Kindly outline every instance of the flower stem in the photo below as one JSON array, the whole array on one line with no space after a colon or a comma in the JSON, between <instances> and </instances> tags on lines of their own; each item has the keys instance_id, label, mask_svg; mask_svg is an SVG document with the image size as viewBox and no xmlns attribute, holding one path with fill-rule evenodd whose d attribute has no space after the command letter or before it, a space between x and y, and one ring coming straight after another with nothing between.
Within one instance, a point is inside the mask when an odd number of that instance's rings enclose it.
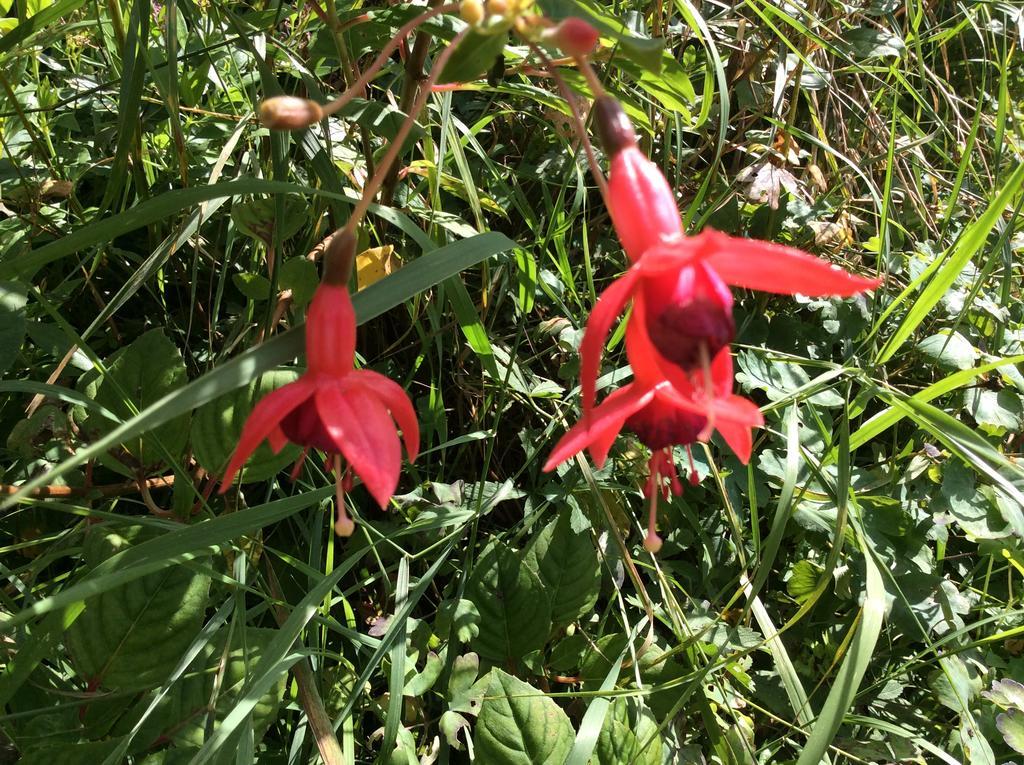
<instances>
[{"instance_id":1,"label":"flower stem","mask_svg":"<svg viewBox=\"0 0 1024 765\"><path fill-rule=\"evenodd\" d=\"M593 146L582 117L578 110L574 95L565 82L554 63L539 47L531 43L531 47L535 54L539 56L558 87L572 114L574 127L584 147L590 169L602 197L605 207L609 206L607 181L594 153Z\"/></svg>"},{"instance_id":2,"label":"flower stem","mask_svg":"<svg viewBox=\"0 0 1024 765\"><path fill-rule=\"evenodd\" d=\"M593 93L595 100L608 95L606 91L592 66L587 58L583 57L577 57L576 60L580 69L587 81Z\"/></svg>"},{"instance_id":3,"label":"flower stem","mask_svg":"<svg viewBox=\"0 0 1024 765\"><path fill-rule=\"evenodd\" d=\"M427 11L403 25L396 34L382 49L379 55L354 83L350 85L342 95L322 107L324 115L333 114L343 107L359 94L363 92L366 87L388 60L393 52L409 33L425 22L438 15L445 13L458 11L459 7L458 3L451 3Z\"/></svg>"},{"instance_id":4,"label":"flower stem","mask_svg":"<svg viewBox=\"0 0 1024 765\"><path fill-rule=\"evenodd\" d=\"M437 57L427 78L405 120L399 128L386 153L378 165L376 173L370 178L364 186L362 195L345 226L344 230L354 234L357 228L376 194L379 190L392 164L398 157L417 117L423 108L431 94L431 87L436 81L447 62L461 41L469 31L468 27L456 35L451 42Z\"/></svg>"}]
</instances>

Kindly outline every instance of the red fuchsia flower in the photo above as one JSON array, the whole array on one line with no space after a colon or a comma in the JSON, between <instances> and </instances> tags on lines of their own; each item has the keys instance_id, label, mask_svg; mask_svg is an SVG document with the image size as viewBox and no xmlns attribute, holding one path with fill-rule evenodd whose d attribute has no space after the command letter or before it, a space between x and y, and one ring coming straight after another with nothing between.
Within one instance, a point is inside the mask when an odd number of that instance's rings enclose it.
<instances>
[{"instance_id":1,"label":"red fuchsia flower","mask_svg":"<svg viewBox=\"0 0 1024 765\"><path fill-rule=\"evenodd\" d=\"M238 444L225 472L220 491L224 493L240 468L262 441L267 440L276 453L289 441L306 448L302 460L312 447L328 453L328 465L333 470L338 490L336 532L342 536L350 536L355 526L345 510L344 494L351 486L351 471L356 473L382 509L386 508L398 484L401 461L401 446L396 426L401 430L410 463L416 459L420 432L413 407L403 388L387 377L371 370L354 368L356 329L355 314L346 284L355 243L337 235L325 257L325 278L316 290L307 315L306 338L307 371L299 379L261 398L246 422Z\"/></svg>"},{"instance_id":2,"label":"red fuchsia flower","mask_svg":"<svg viewBox=\"0 0 1024 765\"><path fill-rule=\"evenodd\" d=\"M706 230L695 237L686 237L673 193L663 174L639 149L633 129L621 106L608 96L596 101L596 121L603 146L612 159L608 184L608 206L616 231L633 268L601 297L587 326L608 327L630 298L634 299L633 311L649 335L657 363L670 379L678 370L691 371L707 367L710 361L731 343L735 333L729 285L779 294L847 297L878 286L881 280L854 275L796 248ZM586 387L596 373L605 332L594 332L581 350L585 409L593 400L593 389Z\"/></svg>"},{"instance_id":3,"label":"red fuchsia flower","mask_svg":"<svg viewBox=\"0 0 1024 765\"><path fill-rule=\"evenodd\" d=\"M755 403L732 393L733 373L731 357L727 350L717 355L709 370L710 396L698 399L682 394L667 380L657 380L643 374L636 376L633 382L615 391L565 434L555 447L544 466L544 471L549 471L586 448L598 467L602 466L615 439L624 428L634 433L652 451L648 462L649 476L643 493L649 500L648 530L643 544L651 553L660 549L662 541L656 532L657 501L659 494L665 499L683 493L676 469L673 446L684 445L690 458L689 481L694 485L699 481L690 453L690 445L698 441L706 441L716 429L744 464L749 460L752 447L751 429L763 425L762 415ZM631 321L626 333L636 332Z\"/></svg>"},{"instance_id":4,"label":"red fuchsia flower","mask_svg":"<svg viewBox=\"0 0 1024 765\"><path fill-rule=\"evenodd\" d=\"M596 121L603 146L612 159L608 185L608 204L615 229L633 266L602 293L588 321L580 351L583 418L556 446L544 469L548 471L586 447L600 464L623 426L633 431L652 451L646 494L652 499L646 547L655 551L662 543L654 530L657 494L680 490L670 447L706 440L716 428L744 464L749 460L752 442L751 429L763 425L756 405L732 393L732 363L729 348L735 333L730 285L782 294L803 294L809 296L849 296L877 286L881 281L853 275L796 248L707 231L686 238L673 193L662 173L639 149L633 129L617 101L603 96L595 104ZM596 383L606 338L616 320L631 300L633 309L626 330L626 347L635 382L615 392L595 410Z\"/></svg>"}]
</instances>

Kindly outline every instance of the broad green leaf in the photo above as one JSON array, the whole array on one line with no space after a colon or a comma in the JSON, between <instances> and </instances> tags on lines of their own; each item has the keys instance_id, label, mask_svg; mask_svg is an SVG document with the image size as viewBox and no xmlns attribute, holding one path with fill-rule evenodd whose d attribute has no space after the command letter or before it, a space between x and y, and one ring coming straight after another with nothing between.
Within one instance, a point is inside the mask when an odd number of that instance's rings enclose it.
<instances>
[{"instance_id":1,"label":"broad green leaf","mask_svg":"<svg viewBox=\"0 0 1024 765\"><path fill-rule=\"evenodd\" d=\"M372 135L391 142L407 118L403 112L383 101L370 101L359 98L354 98L335 114L336 116L353 122L365 128ZM414 121L405 142L407 148L421 139L425 132L422 126ZM497 54L487 63L489 68ZM458 57L458 52L453 57Z\"/></svg>"},{"instance_id":2,"label":"broad green leaf","mask_svg":"<svg viewBox=\"0 0 1024 765\"><path fill-rule=\"evenodd\" d=\"M823 571L821 566L809 560L800 560L795 563L790 571L790 577L786 584L787 593L799 603L801 603L808 599L816 590Z\"/></svg>"},{"instance_id":3,"label":"broad green leaf","mask_svg":"<svg viewBox=\"0 0 1024 765\"><path fill-rule=\"evenodd\" d=\"M990 690L982 692L982 696L1004 709L1016 708L1024 712L1024 684L1010 678L1003 679L994 681Z\"/></svg>"},{"instance_id":4,"label":"broad green leaf","mask_svg":"<svg viewBox=\"0 0 1024 765\"><path fill-rule=\"evenodd\" d=\"M248 236L263 243L267 248L275 242L275 226L277 218L276 203L275 198L257 197L235 202L231 209L231 218L237 228ZM308 205L302 200L295 197L284 197L284 214L281 219L279 237L280 241L284 241L295 235L308 221Z\"/></svg>"},{"instance_id":5,"label":"broad green leaf","mask_svg":"<svg viewBox=\"0 0 1024 765\"><path fill-rule=\"evenodd\" d=\"M592 611L599 595L600 577L600 566L594 544L589 534L576 534L570 526L570 513L564 512L542 529L534 538L524 556L525 562L539 577L546 590L551 606L552 621L555 628L567 625Z\"/></svg>"},{"instance_id":6,"label":"broad green leaf","mask_svg":"<svg viewBox=\"0 0 1024 765\"><path fill-rule=\"evenodd\" d=\"M595 765L662 765L662 743L659 736L655 736L652 742L645 749L637 734L625 723L610 714L606 719L597 743L596 756L591 762Z\"/></svg>"},{"instance_id":7,"label":"broad green leaf","mask_svg":"<svg viewBox=\"0 0 1024 765\"><path fill-rule=\"evenodd\" d=\"M486 676L478 682L477 678L479 671L479 656L472 652L456 658L453 663L449 683L447 697L449 709L455 712L462 712L474 715L478 713L483 696L486 690Z\"/></svg>"},{"instance_id":8,"label":"broad green leaf","mask_svg":"<svg viewBox=\"0 0 1024 765\"><path fill-rule=\"evenodd\" d=\"M573 731L569 719L553 700L526 683L496 668L491 671L491 678L474 731L477 761L485 763L500 763L504 765L562 765L572 745Z\"/></svg>"},{"instance_id":9,"label":"broad green leaf","mask_svg":"<svg viewBox=\"0 0 1024 765\"><path fill-rule=\"evenodd\" d=\"M201 747L207 736L207 714L197 715L195 711L209 706L216 686L217 691L213 730L217 729L221 721L233 707L239 693L275 634L275 630L247 627L235 633L220 676L227 630L220 630L218 639L207 644L182 678L159 703L138 734L139 742L168 740L178 747ZM275 720L286 685L286 676L282 677L257 700L252 710L254 739L258 743ZM227 756L220 761L233 762L234 751L226 750Z\"/></svg>"},{"instance_id":10,"label":"broad green leaf","mask_svg":"<svg viewBox=\"0 0 1024 765\"><path fill-rule=\"evenodd\" d=\"M996 724L999 731L1003 736L1005 743L1018 753L1024 754L1024 710L1017 708L1013 708L1004 713L999 714L996 719Z\"/></svg>"},{"instance_id":11,"label":"broad green leaf","mask_svg":"<svg viewBox=\"0 0 1024 765\"><path fill-rule=\"evenodd\" d=\"M755 741L755 732L752 721L746 715L738 714L736 718L736 722L727 729L724 739L724 743L726 754L725 761L726 765L755 765L754 754L756 750Z\"/></svg>"},{"instance_id":12,"label":"broad green leaf","mask_svg":"<svg viewBox=\"0 0 1024 765\"><path fill-rule=\"evenodd\" d=\"M191 439L195 458L206 471L213 475L220 474L238 442L246 420L257 402L267 394L296 379L298 375L295 371L275 370L262 375L255 381L244 387L228 393L198 409L192 419ZM301 449L293 445L289 445L275 455L268 444L262 443L246 463L241 475L242 481L255 482L268 479L298 458Z\"/></svg>"},{"instance_id":13,"label":"broad green leaf","mask_svg":"<svg viewBox=\"0 0 1024 765\"><path fill-rule=\"evenodd\" d=\"M25 287L17 282L0 282L0 375L6 372L14 362L21 348L26 332L25 308L27 300Z\"/></svg>"},{"instance_id":14,"label":"broad green leaf","mask_svg":"<svg viewBox=\"0 0 1024 765\"><path fill-rule=\"evenodd\" d=\"M66 634L68 648L79 674L100 687L123 690L144 689L157 684L170 673L201 627L210 585L209 577L188 566L176 565L133 581L85 601L85 609ZM123 549L153 538L151 527L131 526L94 526L89 528L84 547L84 561L90 570Z\"/></svg>"},{"instance_id":15,"label":"broad green leaf","mask_svg":"<svg viewBox=\"0 0 1024 765\"><path fill-rule=\"evenodd\" d=\"M917 349L941 366L954 369L962 370L971 369L979 353L964 336L957 332L942 332L924 339L917 345Z\"/></svg>"},{"instance_id":16,"label":"broad green leaf","mask_svg":"<svg viewBox=\"0 0 1024 765\"><path fill-rule=\"evenodd\" d=\"M749 351L744 351L736 355L736 360L741 371L736 374L736 381L747 390L762 390L772 402L784 401L796 396L812 387L810 378L803 368L794 364L762 357ZM808 396L807 401L826 407L840 407L846 401L834 391L825 389Z\"/></svg>"},{"instance_id":17,"label":"broad green leaf","mask_svg":"<svg viewBox=\"0 0 1024 765\"><path fill-rule=\"evenodd\" d=\"M232 274L232 282L239 291L246 297L254 301L267 301L271 296L271 281L261 274L245 272Z\"/></svg>"},{"instance_id":18,"label":"broad green leaf","mask_svg":"<svg viewBox=\"0 0 1024 765\"><path fill-rule=\"evenodd\" d=\"M187 378L185 366L179 350L164 333L163 329L153 329L143 334L125 348L117 352L107 370L107 375L94 380L87 389L97 403L124 420L129 420L136 412L144 409L186 384ZM141 437L126 439L121 443L139 464L145 467L156 465L163 461L164 450L171 455L181 455L188 440L189 417L186 413L167 420ZM116 424L104 417L89 416L85 425L93 434L106 435L117 429Z\"/></svg>"},{"instance_id":19,"label":"broad green leaf","mask_svg":"<svg viewBox=\"0 0 1024 765\"><path fill-rule=\"evenodd\" d=\"M479 78L491 69L496 59L501 55L508 40L508 32L486 33L472 28L466 35L448 60L438 80L439 83L461 83L470 82Z\"/></svg>"},{"instance_id":20,"label":"broad green leaf","mask_svg":"<svg viewBox=\"0 0 1024 765\"><path fill-rule=\"evenodd\" d=\"M939 659L939 667L929 675L929 684L940 703L958 714L968 714L973 700L981 690L983 680L958 656L954 655Z\"/></svg>"},{"instance_id":21,"label":"broad green leaf","mask_svg":"<svg viewBox=\"0 0 1024 765\"><path fill-rule=\"evenodd\" d=\"M305 308L310 302L319 283L319 275L316 265L308 258L299 256L291 258L282 263L278 276L280 289L291 291L294 305L300 308Z\"/></svg>"},{"instance_id":22,"label":"broad green leaf","mask_svg":"<svg viewBox=\"0 0 1024 765\"><path fill-rule=\"evenodd\" d=\"M1024 425L1024 404L1019 393L1009 388L1005 388L999 391L985 390L978 388L971 388L964 392L964 407L982 430L993 435L1000 435L1008 431L1019 431Z\"/></svg>"},{"instance_id":23,"label":"broad green leaf","mask_svg":"<svg viewBox=\"0 0 1024 765\"><path fill-rule=\"evenodd\" d=\"M543 584L518 553L514 552L496 538L487 547L474 568L466 589L466 597L475 604L480 614L479 633L472 642L472 647L480 656L496 663L517 662L526 654L543 646L551 630L551 613L549 600Z\"/></svg>"},{"instance_id":24,"label":"broad green leaf","mask_svg":"<svg viewBox=\"0 0 1024 765\"><path fill-rule=\"evenodd\" d=\"M906 45L902 39L885 30L874 27L857 27L846 32L842 39L846 43L854 58L860 60L865 60L875 58L897 58L903 55Z\"/></svg>"}]
</instances>

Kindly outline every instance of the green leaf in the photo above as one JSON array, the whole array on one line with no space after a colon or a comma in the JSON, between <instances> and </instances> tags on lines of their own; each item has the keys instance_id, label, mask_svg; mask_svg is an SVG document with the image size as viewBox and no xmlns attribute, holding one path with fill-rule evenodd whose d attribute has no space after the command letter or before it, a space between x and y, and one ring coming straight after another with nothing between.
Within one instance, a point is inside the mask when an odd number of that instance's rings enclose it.
<instances>
[{"instance_id":1,"label":"green leaf","mask_svg":"<svg viewBox=\"0 0 1024 765\"><path fill-rule=\"evenodd\" d=\"M858 27L848 31L843 35L843 39L854 58L861 60L890 57L895 58L902 56L906 48L904 41L900 38L882 29L874 27Z\"/></svg>"},{"instance_id":2,"label":"green leaf","mask_svg":"<svg viewBox=\"0 0 1024 765\"><path fill-rule=\"evenodd\" d=\"M800 560L795 563L790 571L790 577L786 583L786 588L789 595L799 603L803 603L815 592L823 570L821 566L809 560Z\"/></svg>"},{"instance_id":3,"label":"green leaf","mask_svg":"<svg viewBox=\"0 0 1024 765\"><path fill-rule=\"evenodd\" d=\"M382 101L370 101L359 98L354 98L335 114L337 116L353 122L367 129L369 134L391 142L408 117L402 111ZM414 122L405 141L406 147L419 141L425 132L422 126ZM492 63L497 54L489 62ZM459 54L455 53L453 59Z\"/></svg>"},{"instance_id":4,"label":"green leaf","mask_svg":"<svg viewBox=\"0 0 1024 765\"><path fill-rule=\"evenodd\" d=\"M996 719L996 725L999 731L1003 736L1005 743L1018 753L1024 754L1024 710L1013 708L1004 713L999 714Z\"/></svg>"},{"instance_id":5,"label":"green leaf","mask_svg":"<svg viewBox=\"0 0 1024 765\"><path fill-rule=\"evenodd\" d=\"M189 667L184 676L158 704L137 735L140 741L168 740L178 747L201 747L208 735L206 713L197 715L195 711L205 709L216 694L212 731L216 731L223 719L233 707L241 690L275 635L275 630L247 627L234 632L230 650L225 657L224 649L228 631L221 629L217 638L206 645ZM254 739L257 744L275 720L286 686L286 676L282 675L256 702L252 710ZM233 762L234 752L227 748L223 762Z\"/></svg>"},{"instance_id":6,"label":"green leaf","mask_svg":"<svg viewBox=\"0 0 1024 765\"><path fill-rule=\"evenodd\" d=\"M141 690L160 683L173 669L201 627L210 585L210 578L190 566L176 565L130 582L85 601L86 608L66 633L67 645L79 675L105 688L127 690ZM84 545L84 560L89 570L122 550L154 537L151 527L133 525L116 527L94 526L89 528Z\"/></svg>"},{"instance_id":7,"label":"green leaf","mask_svg":"<svg viewBox=\"0 0 1024 765\"><path fill-rule=\"evenodd\" d=\"M479 633L472 642L472 647L482 657L498 663L516 662L529 652L543 647L551 630L551 615L550 604L543 584L521 557L496 538L485 549L474 569L466 588L466 597L475 604L480 614Z\"/></svg>"},{"instance_id":8,"label":"green leaf","mask_svg":"<svg viewBox=\"0 0 1024 765\"><path fill-rule=\"evenodd\" d=\"M592 611L599 595L600 577L600 565L594 545L589 534L577 534L571 529L569 513L561 513L557 518L546 526L536 535L524 556L525 562L540 578L551 604L552 621L555 628L567 625Z\"/></svg>"},{"instance_id":9,"label":"green leaf","mask_svg":"<svg viewBox=\"0 0 1024 765\"><path fill-rule=\"evenodd\" d=\"M450 677L447 697L449 709L455 712L462 712L477 715L486 689L486 676L478 683L477 678L479 671L479 656L472 652L456 658L453 663Z\"/></svg>"},{"instance_id":10,"label":"green leaf","mask_svg":"<svg viewBox=\"0 0 1024 765\"><path fill-rule=\"evenodd\" d=\"M736 361L742 371L737 373L736 381L747 390L762 390L772 402L783 401L799 395L805 387L810 387L811 379L801 366L784 361L768 359L748 351L737 354ZM826 389L809 396L807 401L826 407L840 407L846 401L834 391Z\"/></svg>"},{"instance_id":11,"label":"green leaf","mask_svg":"<svg viewBox=\"0 0 1024 765\"><path fill-rule=\"evenodd\" d=\"M246 297L254 301L267 301L271 296L271 281L261 274L244 272L232 274L232 282L239 291Z\"/></svg>"},{"instance_id":12,"label":"green leaf","mask_svg":"<svg viewBox=\"0 0 1024 765\"><path fill-rule=\"evenodd\" d=\"M597 743L596 754L596 765L662 765L662 741L656 735L650 745L644 749L643 745L649 736L644 736L644 741L626 724L610 714L606 719Z\"/></svg>"},{"instance_id":13,"label":"green leaf","mask_svg":"<svg viewBox=\"0 0 1024 765\"><path fill-rule=\"evenodd\" d=\"M1020 395L1011 389L1005 388L997 392L995 391L972 388L964 392L964 406L982 430L993 435L1000 435L1008 431L1019 431L1024 425L1024 406Z\"/></svg>"},{"instance_id":14,"label":"green leaf","mask_svg":"<svg viewBox=\"0 0 1024 765\"><path fill-rule=\"evenodd\" d=\"M969 714L971 703L981 690L982 682L976 671L968 666L960 657L954 655L939 659L940 667L929 675L929 684L941 704L959 714Z\"/></svg>"},{"instance_id":15,"label":"green leaf","mask_svg":"<svg viewBox=\"0 0 1024 765\"><path fill-rule=\"evenodd\" d=\"M490 70L498 56L502 55L509 36L507 31L492 33L471 29L461 41L447 62L437 81L442 84L470 82L479 78Z\"/></svg>"},{"instance_id":16,"label":"green leaf","mask_svg":"<svg viewBox=\"0 0 1024 765\"><path fill-rule=\"evenodd\" d=\"M27 300L25 287L17 282L0 282L0 375L6 372L14 362L21 348L26 332L25 308Z\"/></svg>"},{"instance_id":17,"label":"green leaf","mask_svg":"<svg viewBox=\"0 0 1024 765\"><path fill-rule=\"evenodd\" d=\"M275 240L275 227L277 211L275 197L258 197L236 202L231 209L231 218L237 228L245 234L269 247ZM293 197L286 197L284 201L284 213L280 222L280 241L284 241L295 235L308 221L308 206L303 200Z\"/></svg>"},{"instance_id":18,"label":"green leaf","mask_svg":"<svg viewBox=\"0 0 1024 765\"><path fill-rule=\"evenodd\" d=\"M572 745L573 731L569 719L553 700L526 683L498 669L492 669L491 678L475 729L474 736L478 761L484 763L501 763L505 765L562 765Z\"/></svg>"},{"instance_id":19,"label":"green leaf","mask_svg":"<svg viewBox=\"0 0 1024 765\"><path fill-rule=\"evenodd\" d=\"M957 332L942 332L924 339L917 345L917 349L941 366L954 369L962 370L971 369L979 353L964 336Z\"/></svg>"},{"instance_id":20,"label":"green leaf","mask_svg":"<svg viewBox=\"0 0 1024 765\"><path fill-rule=\"evenodd\" d=\"M286 260L281 266L279 272L279 285L281 289L291 290L293 303L299 308L305 308L311 300L320 280L316 265L308 258L299 256Z\"/></svg>"},{"instance_id":21,"label":"green leaf","mask_svg":"<svg viewBox=\"0 0 1024 765\"><path fill-rule=\"evenodd\" d=\"M545 15L556 21L569 17L582 18L600 31L602 36L611 37L618 43L620 51L628 58L645 70L656 74L660 72L664 62L663 55L665 42L662 38L654 39L637 35L624 24L619 16L608 12L605 6L568 0L539 0L538 5L543 11Z\"/></svg>"},{"instance_id":22,"label":"green leaf","mask_svg":"<svg viewBox=\"0 0 1024 765\"><path fill-rule=\"evenodd\" d=\"M1024 684L1010 678L994 681L990 690L982 692L982 696L1004 709L1011 709L1015 708L1024 712Z\"/></svg>"},{"instance_id":23,"label":"green leaf","mask_svg":"<svg viewBox=\"0 0 1024 765\"><path fill-rule=\"evenodd\" d=\"M298 378L298 372L283 370L275 370L264 374L248 385L224 395L198 409L192 419L191 437L195 458L206 471L213 475L219 475L225 466L239 440L245 422L257 402L267 394ZM268 444L262 443L246 463L240 478L246 482L263 481L273 476L298 458L301 449L290 444L275 455Z\"/></svg>"},{"instance_id":24,"label":"green leaf","mask_svg":"<svg viewBox=\"0 0 1024 765\"><path fill-rule=\"evenodd\" d=\"M444 667L444 663L435 652L429 651L424 669L414 675L406 681L403 691L404 696L414 698L422 695L432 688L439 677Z\"/></svg>"},{"instance_id":25,"label":"green leaf","mask_svg":"<svg viewBox=\"0 0 1024 765\"><path fill-rule=\"evenodd\" d=\"M129 420L138 411L152 405L187 382L187 372L179 350L164 333L163 329L154 329L143 334L125 348L117 352L108 367L107 375L94 380L87 388L97 403L124 420ZM144 467L162 463L164 454L179 455L184 451L188 436L190 418L187 413L166 420L141 437L127 438L122 442L126 450ZM91 432L101 435L109 434L117 428L117 424L104 417L90 415L87 420L87 426Z\"/></svg>"}]
</instances>

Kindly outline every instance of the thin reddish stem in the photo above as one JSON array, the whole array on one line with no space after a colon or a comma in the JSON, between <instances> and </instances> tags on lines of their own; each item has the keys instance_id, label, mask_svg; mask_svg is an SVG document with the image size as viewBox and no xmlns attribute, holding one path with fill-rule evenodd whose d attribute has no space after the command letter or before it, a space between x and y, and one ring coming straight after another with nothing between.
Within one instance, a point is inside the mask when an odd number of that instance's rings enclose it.
<instances>
[{"instance_id":1,"label":"thin reddish stem","mask_svg":"<svg viewBox=\"0 0 1024 765\"><path fill-rule=\"evenodd\" d=\"M333 114L342 108L363 91L389 59L394 50L403 42L410 33L425 22L436 16L444 13L455 12L459 10L459 4L451 3L427 11L403 25L396 34L382 49L379 55L367 69L363 71L359 78L338 98L322 107L324 115Z\"/></svg>"},{"instance_id":2,"label":"thin reddish stem","mask_svg":"<svg viewBox=\"0 0 1024 765\"><path fill-rule=\"evenodd\" d=\"M416 119L431 95L431 89L453 53L471 28L467 27L456 35L451 42L437 57L409 113L397 132L388 149L378 166L375 173L367 182L363 189L362 196L345 226L344 230L354 234L358 226L384 181L389 169L400 153Z\"/></svg>"}]
</instances>

